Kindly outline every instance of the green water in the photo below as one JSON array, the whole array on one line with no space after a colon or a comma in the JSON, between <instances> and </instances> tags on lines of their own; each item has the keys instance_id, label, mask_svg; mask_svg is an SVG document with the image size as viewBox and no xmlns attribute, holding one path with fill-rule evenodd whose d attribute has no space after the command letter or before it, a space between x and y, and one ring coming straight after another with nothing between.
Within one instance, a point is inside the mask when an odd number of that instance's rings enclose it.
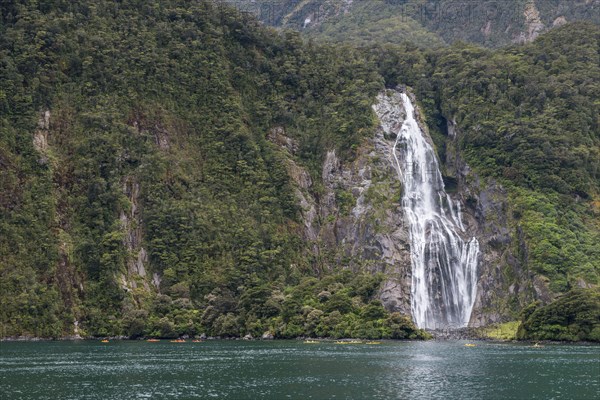
<instances>
[{"instance_id":1,"label":"green water","mask_svg":"<svg viewBox=\"0 0 600 400\"><path fill-rule=\"evenodd\" d=\"M0 342L0 399L183 399L206 398L241 399L538 399L599 399L600 346L549 345L539 349L524 345L477 342L477 347L465 347L463 342L392 342L379 345L341 345L332 343L306 344L296 341L253 342L237 341L210 341L201 343L109 342L82 341L78 342Z\"/></svg>"}]
</instances>

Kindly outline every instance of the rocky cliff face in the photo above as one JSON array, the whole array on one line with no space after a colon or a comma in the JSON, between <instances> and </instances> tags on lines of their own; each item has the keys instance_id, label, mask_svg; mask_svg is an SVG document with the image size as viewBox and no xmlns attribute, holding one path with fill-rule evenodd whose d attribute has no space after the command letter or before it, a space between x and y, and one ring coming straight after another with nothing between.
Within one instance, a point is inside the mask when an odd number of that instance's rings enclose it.
<instances>
[{"instance_id":1,"label":"rocky cliff face","mask_svg":"<svg viewBox=\"0 0 600 400\"><path fill-rule=\"evenodd\" d=\"M331 268L337 266L383 273L386 277L379 296L387 310L411 314L411 264L408 228L400 202L402 187L391 157L395 138L380 125L374 135L358 149L354 161L342 162L333 150L328 152L317 185L303 168L290 157L288 161L288 172L296 185L296 196L302 209L304 237L310 244L309 248L314 254L316 268ZM514 318L514 312L535 298L546 297L548 292L543 282L539 282L523 268L527 256L523 240L518 231L511 228L506 191L495 181L484 181L467 166L456 147L461 132L450 122L446 160L441 160L444 167L444 178L455 183L456 187L451 196L461 204L465 235L477 237L481 245L480 250L478 289L470 326L480 326ZM393 119L400 126L406 116L400 100L392 109L374 107L379 118ZM284 148L292 155L296 146L279 127L269 135L270 139ZM417 107L417 117L421 118ZM426 125L421 122L426 133Z\"/></svg>"},{"instance_id":2,"label":"rocky cliff face","mask_svg":"<svg viewBox=\"0 0 600 400\"><path fill-rule=\"evenodd\" d=\"M536 6L535 1L531 0L531 1L527 3L523 12L523 15L525 23L525 31L520 33L518 37L514 40L515 42L524 43L533 41L544 29L545 27L541 20L539 11ZM564 17L558 17L561 18L564 20Z\"/></svg>"},{"instance_id":3,"label":"rocky cliff face","mask_svg":"<svg viewBox=\"0 0 600 400\"><path fill-rule=\"evenodd\" d=\"M308 173L290 158L288 162L288 172L296 185L296 196L301 206L304 226L304 237L310 244L309 249L314 253L315 267L329 269L336 265L358 270L384 273L386 278L379 295L385 307L389 310L410 314L410 292L411 270L408 231L400 205L401 185L391 160L394 138L388 137L381 128L357 150L355 159L350 162L342 162L333 149L327 153L318 185L313 182ZM271 141L282 144L282 140L275 140L275 135L270 134ZM289 149L294 146L283 146Z\"/></svg>"},{"instance_id":4,"label":"rocky cliff face","mask_svg":"<svg viewBox=\"0 0 600 400\"><path fill-rule=\"evenodd\" d=\"M123 192L129 201L129 210L121 210L120 215L120 220L124 235L123 243L127 252L127 274L121 273L121 282L123 290L130 291L137 288L140 283L146 290L150 289L146 276L147 275L145 266L148 262L148 258L146 250L142 246L142 232L143 234L141 214L139 210L139 206L140 184L134 176L129 176L124 179L123 188Z\"/></svg>"},{"instance_id":5,"label":"rocky cliff face","mask_svg":"<svg viewBox=\"0 0 600 400\"><path fill-rule=\"evenodd\" d=\"M328 152L324 161L319 183L322 188L318 194L314 192L315 185L304 169L290 159L287 170L296 184L296 195L302 208L305 239L311 242L311 249L320 268L331 268L335 265L361 270L384 273L385 277L379 296L387 310L410 314L411 263L408 227L400 204L401 184L394 166L392 150L395 138L380 125L373 137L366 141L357 151L354 160L350 162L342 162L333 150ZM394 109L380 109L376 111L396 120L397 124L401 125L406 115L400 101ZM282 143L271 135L271 141Z\"/></svg>"},{"instance_id":6,"label":"rocky cliff face","mask_svg":"<svg viewBox=\"0 0 600 400\"><path fill-rule=\"evenodd\" d=\"M530 303L535 297L545 301L549 300L550 293L545 283L528 271L525 267L527 263L527 251L522 232L512 221L507 191L493 179L484 180L468 167L457 148L461 133L456 124L448 120L448 138L444 163L446 176L457 183L456 195L463 205L463 218L466 218L470 233L479 239L481 256L479 266L477 295L471 317L470 325L477 327L516 318L518 310Z\"/></svg>"}]
</instances>

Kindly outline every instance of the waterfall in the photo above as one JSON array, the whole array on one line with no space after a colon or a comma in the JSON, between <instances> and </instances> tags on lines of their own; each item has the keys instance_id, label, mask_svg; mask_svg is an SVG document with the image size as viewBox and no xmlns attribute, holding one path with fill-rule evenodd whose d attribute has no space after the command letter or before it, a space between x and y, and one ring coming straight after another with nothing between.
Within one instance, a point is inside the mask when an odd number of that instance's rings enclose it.
<instances>
[{"instance_id":1,"label":"waterfall","mask_svg":"<svg viewBox=\"0 0 600 400\"><path fill-rule=\"evenodd\" d=\"M402 204L409 227L412 271L411 306L413 318L418 327L429 329L448 329L464 327L468 324L476 294L477 268L479 244L476 238L466 239L459 201L455 201L446 193L438 162L433 148L427 141L414 116L414 108L409 97L405 93L389 92L378 96L378 104L374 106L386 135L396 138L392 151L392 161L403 185ZM402 124L401 105L407 113Z\"/></svg>"}]
</instances>

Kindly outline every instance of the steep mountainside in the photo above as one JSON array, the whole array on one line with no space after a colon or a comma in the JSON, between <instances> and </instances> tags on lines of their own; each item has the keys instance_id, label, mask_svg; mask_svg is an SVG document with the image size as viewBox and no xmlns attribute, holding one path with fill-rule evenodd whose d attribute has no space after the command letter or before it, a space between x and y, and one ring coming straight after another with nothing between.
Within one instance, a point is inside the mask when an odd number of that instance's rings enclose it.
<instances>
[{"instance_id":1,"label":"steep mountainside","mask_svg":"<svg viewBox=\"0 0 600 400\"><path fill-rule=\"evenodd\" d=\"M0 153L2 192L0 230L2 325L4 335L26 334L52 336L76 332L99 335L151 333L165 335L205 331L214 334L264 333L262 319L280 314L284 288L306 276L321 275L322 265L303 255L304 243L296 236L300 228L299 209L278 148L266 139L272 126L284 125L299 140L299 157L309 168L321 162L322 149L334 149L348 158L354 145L372 130L371 102L382 81L354 50L305 47L296 35L277 36L231 9L202 2L182 9L175 1L151 7L144 2L70 2L3 3L1 84L0 91L2 123ZM273 304L257 307L257 291Z\"/></svg>"},{"instance_id":2,"label":"steep mountainside","mask_svg":"<svg viewBox=\"0 0 600 400\"><path fill-rule=\"evenodd\" d=\"M0 336L114 335L171 337L202 334L226 336L246 335L421 338L428 336L411 322L411 254L408 223L400 202L403 188L391 158L394 139L381 125L382 116L372 108L386 87L409 93L416 107L416 119L437 153L446 191L463 210L466 237L478 237L480 248L477 294L470 325L516 320L525 308L532 333L547 314L533 309L581 286L595 292L600 282L600 213L599 28L591 23L568 24L540 36L534 42L494 51L463 44L424 51L411 44L375 46L368 49L305 43L299 34L263 27L255 18L220 3L167 1L152 6L144 1L12 1L2 3L0 33L0 307ZM406 113L399 104L393 117L401 126ZM595 329L585 322L586 335Z\"/></svg>"}]
</instances>

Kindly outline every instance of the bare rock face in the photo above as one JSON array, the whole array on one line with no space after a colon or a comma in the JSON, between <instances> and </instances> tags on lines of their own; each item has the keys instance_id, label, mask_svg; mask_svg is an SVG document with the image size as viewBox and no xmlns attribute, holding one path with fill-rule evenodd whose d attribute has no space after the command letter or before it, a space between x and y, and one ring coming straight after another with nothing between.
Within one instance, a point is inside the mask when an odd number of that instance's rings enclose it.
<instances>
[{"instance_id":1,"label":"bare rock face","mask_svg":"<svg viewBox=\"0 0 600 400\"><path fill-rule=\"evenodd\" d=\"M382 272L386 278L379 295L385 307L391 311L397 311L410 315L410 298L411 266L408 233L400 203L401 184L391 158L395 138L391 136L381 127L372 138L368 140L359 148L353 161L342 162L333 150L327 152L320 177L323 189L318 196L313 193L313 183L307 172L292 159L288 159L287 169L296 186L296 196L301 207L304 227L303 237L311 243L310 248L319 264L314 269L331 269L335 266L342 266L357 271ZM274 130L268 135L271 141L292 152L295 146L288 138L282 137L283 130ZM401 125L404 117L400 108L396 123Z\"/></svg>"},{"instance_id":2,"label":"bare rock face","mask_svg":"<svg viewBox=\"0 0 600 400\"><path fill-rule=\"evenodd\" d=\"M523 15L525 19L526 32L522 32L519 36L515 41L519 43L525 43L533 41L544 29L545 27L541 21L539 12L535 4L535 0L530 0L526 5L524 10Z\"/></svg>"},{"instance_id":3,"label":"bare rock face","mask_svg":"<svg viewBox=\"0 0 600 400\"><path fill-rule=\"evenodd\" d=\"M559 16L553 21L552 26L554 27L558 27L563 25L567 23L567 21L565 17L563 16Z\"/></svg>"},{"instance_id":4,"label":"bare rock face","mask_svg":"<svg viewBox=\"0 0 600 400\"><path fill-rule=\"evenodd\" d=\"M500 184L491 179L484 180L471 170L462 158L457 144L462 133L453 121L448 121L448 134L450 139L447 143L445 165L447 174L455 178L457 182L456 194L463 205L463 217L470 234L478 238L481 252L478 270L478 280L477 293L469 326L477 327L515 319L517 310L525 306L535 299L549 299L550 293L545 282L533 276L527 269L527 250L522 234L511 219L507 192Z\"/></svg>"},{"instance_id":5,"label":"bare rock face","mask_svg":"<svg viewBox=\"0 0 600 400\"><path fill-rule=\"evenodd\" d=\"M274 339L274 335L269 331L267 331L263 333L261 337L262 340L272 340Z\"/></svg>"},{"instance_id":6,"label":"bare rock face","mask_svg":"<svg viewBox=\"0 0 600 400\"><path fill-rule=\"evenodd\" d=\"M350 260L348 267L357 269L383 273L386 277L379 296L386 308L391 311L397 311L410 315L410 295L411 265L408 232L400 202L401 185L391 161L394 138L385 139L383 129L379 129L374 137L359 150L358 157L351 163L341 164L333 151L329 153L324 164L323 179L326 191L320 212L323 221L334 220L321 227L321 236L328 245L339 249L339 260Z\"/></svg>"},{"instance_id":7,"label":"bare rock face","mask_svg":"<svg viewBox=\"0 0 600 400\"><path fill-rule=\"evenodd\" d=\"M145 250L142 246L142 222L140 212L138 208L140 191L140 184L134 176L128 176L123 183L123 191L129 200L130 206L129 210L122 210L120 216L121 225L124 232L124 245L127 251L128 256L127 261L127 276L122 276L122 285L124 289L128 291L138 287L138 283L142 283L146 290L150 289L146 278L146 270L145 266L148 262L147 254Z\"/></svg>"},{"instance_id":8,"label":"bare rock face","mask_svg":"<svg viewBox=\"0 0 600 400\"><path fill-rule=\"evenodd\" d=\"M38 120L38 125L33 137L33 146L36 151L41 154L41 158L37 161L42 165L48 163L48 158L47 154L48 150L48 137L50 126L50 120L51 114L49 110L44 110L46 111L42 112Z\"/></svg>"}]
</instances>

